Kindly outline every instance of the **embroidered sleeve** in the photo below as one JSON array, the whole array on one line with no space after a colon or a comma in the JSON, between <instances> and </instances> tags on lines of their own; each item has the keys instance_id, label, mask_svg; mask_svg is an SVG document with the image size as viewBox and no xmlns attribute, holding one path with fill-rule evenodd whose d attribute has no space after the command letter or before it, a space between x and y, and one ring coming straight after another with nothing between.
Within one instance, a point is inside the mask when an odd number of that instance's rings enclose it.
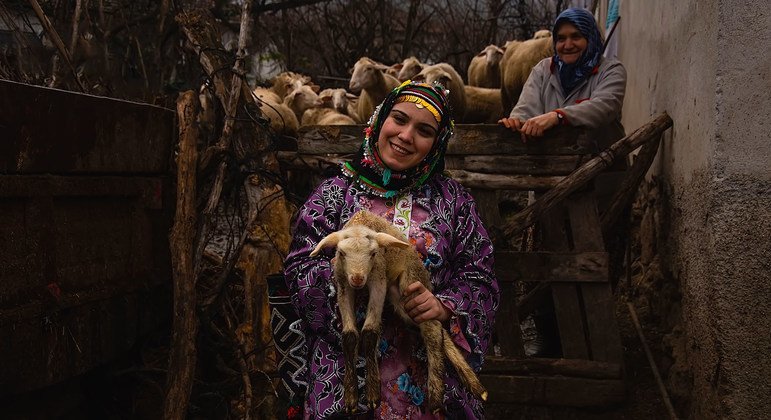
<instances>
[{"instance_id":1,"label":"embroidered sleeve","mask_svg":"<svg viewBox=\"0 0 771 420\"><path fill-rule=\"evenodd\" d=\"M454 307L453 312L470 349L469 363L476 369L480 369L489 343L500 298L498 283L493 270L494 257L492 244L479 216L475 202L469 193L457 183L450 181L455 185L450 195L456 197L452 202L454 227L446 231L451 237L448 259L441 287L437 288L437 297L444 302L450 302Z\"/></svg>"},{"instance_id":2,"label":"embroidered sleeve","mask_svg":"<svg viewBox=\"0 0 771 420\"><path fill-rule=\"evenodd\" d=\"M330 285L332 270L330 261L333 255L330 251L324 251L320 256L310 257L310 253L324 237L338 229L338 218L342 208L345 190L341 178L331 178L320 185L311 195L299 211L293 229L293 238L289 254L285 261L285 278L292 297L293 304L305 325L306 332L315 335L330 338L334 311L330 296Z\"/></svg>"}]
</instances>

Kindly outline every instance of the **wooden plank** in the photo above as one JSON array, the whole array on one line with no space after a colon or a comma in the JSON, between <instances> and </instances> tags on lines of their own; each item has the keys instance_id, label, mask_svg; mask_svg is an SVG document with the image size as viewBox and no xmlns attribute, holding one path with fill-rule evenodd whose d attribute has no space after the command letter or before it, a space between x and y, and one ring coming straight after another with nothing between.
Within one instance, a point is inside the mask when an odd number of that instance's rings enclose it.
<instances>
[{"instance_id":1,"label":"wooden plank","mask_svg":"<svg viewBox=\"0 0 771 420\"><path fill-rule=\"evenodd\" d=\"M583 284L578 286L583 302L587 336L590 348L590 357L594 360L616 362L621 362L623 358L621 343L614 311L614 299L609 284L597 284L591 285ZM600 222L596 204L594 192L589 191L572 200L568 208L574 242L576 250L595 250L604 248Z\"/></svg>"},{"instance_id":2,"label":"wooden plank","mask_svg":"<svg viewBox=\"0 0 771 420\"><path fill-rule=\"evenodd\" d=\"M625 397L624 381L620 379L598 379L566 377L492 375L482 374L480 380L489 392L488 403L513 403L581 407L589 407L606 406L624 401Z\"/></svg>"},{"instance_id":3,"label":"wooden plank","mask_svg":"<svg viewBox=\"0 0 771 420\"><path fill-rule=\"evenodd\" d=\"M514 175L478 173L461 170L448 170L447 173L466 187L481 190L521 190L525 191L532 190L546 190L552 188L562 180L563 176L544 176ZM279 152L279 159L287 169L304 170L320 173L332 166L337 166L351 157L310 155L291 152Z\"/></svg>"},{"instance_id":4,"label":"wooden plank","mask_svg":"<svg viewBox=\"0 0 771 420\"><path fill-rule=\"evenodd\" d=\"M496 318L496 323L495 327L502 356L509 357L524 357L524 349L520 324L517 309L516 290L514 284L500 284L501 294L501 303Z\"/></svg>"},{"instance_id":5,"label":"wooden plank","mask_svg":"<svg viewBox=\"0 0 771 420\"><path fill-rule=\"evenodd\" d=\"M492 374L511 375L557 375L601 379L618 379L622 378L623 369L621 364L577 359L525 358L517 358L490 356L485 359L482 374L488 375Z\"/></svg>"},{"instance_id":6,"label":"wooden plank","mask_svg":"<svg viewBox=\"0 0 771 420\"><path fill-rule=\"evenodd\" d=\"M562 349L563 358L588 359L590 355L585 331L586 327L583 319L582 306L579 301L578 288L576 285L567 283L554 283L552 286L552 297L554 301L555 313L557 319Z\"/></svg>"},{"instance_id":7,"label":"wooden plank","mask_svg":"<svg viewBox=\"0 0 771 420\"><path fill-rule=\"evenodd\" d=\"M552 188L562 181L564 177L558 176L541 176L519 175L485 174L461 170L447 170L450 176L465 186L469 188L492 190L521 190L525 191L534 190L547 190Z\"/></svg>"},{"instance_id":8,"label":"wooden plank","mask_svg":"<svg viewBox=\"0 0 771 420\"><path fill-rule=\"evenodd\" d=\"M481 173L536 175L567 175L590 159L590 155L566 156L550 155L448 155L446 159L446 168L451 170L458 169Z\"/></svg>"},{"instance_id":9,"label":"wooden plank","mask_svg":"<svg viewBox=\"0 0 771 420\"><path fill-rule=\"evenodd\" d=\"M447 154L452 155L555 155L585 155L593 152L589 148L578 146L576 142L582 131L577 129L564 128L553 130L546 136L538 141L522 143L513 132L501 126L492 124L478 124L473 125L458 125L453 138L448 145ZM355 153L360 146L363 138L363 125L309 126L301 128L296 150L301 153L310 154L341 153ZM279 145L281 150L293 150L291 143Z\"/></svg>"},{"instance_id":10,"label":"wooden plank","mask_svg":"<svg viewBox=\"0 0 771 420\"><path fill-rule=\"evenodd\" d=\"M498 251L495 253L496 273L500 283L508 283L517 281L538 282L608 282L608 256L606 252L552 252L544 251L532 252Z\"/></svg>"},{"instance_id":11,"label":"wooden plank","mask_svg":"<svg viewBox=\"0 0 771 420\"><path fill-rule=\"evenodd\" d=\"M170 110L151 105L100 97L0 80L0 168L0 172L10 174L54 173L58 174L85 173L159 174L169 172L175 128L175 114Z\"/></svg>"},{"instance_id":12,"label":"wooden plank","mask_svg":"<svg viewBox=\"0 0 771 420\"><path fill-rule=\"evenodd\" d=\"M570 156L555 156L533 155L508 156L466 155L452 155L446 157L446 170L464 170L484 174L525 175L566 175L570 173L588 159L588 155ZM321 171L330 166L338 165L351 158L354 154L327 154L323 155L311 154L304 154L293 151L279 151L277 155L278 160L283 164L292 169L306 169Z\"/></svg>"},{"instance_id":13,"label":"wooden plank","mask_svg":"<svg viewBox=\"0 0 771 420\"><path fill-rule=\"evenodd\" d=\"M588 350L584 334L584 326L582 321L581 310L576 289L573 284L552 283L551 288L555 314L557 321L561 344L563 358L587 358ZM570 248L566 229L568 218L566 207L560 204L545 213L541 220L542 249L546 251L559 251L566 252Z\"/></svg>"}]
</instances>

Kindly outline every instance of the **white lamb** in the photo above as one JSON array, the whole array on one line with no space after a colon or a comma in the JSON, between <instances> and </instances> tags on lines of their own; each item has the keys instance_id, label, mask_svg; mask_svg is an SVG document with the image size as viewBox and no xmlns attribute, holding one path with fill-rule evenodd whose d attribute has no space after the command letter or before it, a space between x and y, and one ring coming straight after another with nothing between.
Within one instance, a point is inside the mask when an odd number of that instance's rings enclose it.
<instances>
[{"instance_id":1,"label":"white lamb","mask_svg":"<svg viewBox=\"0 0 771 420\"><path fill-rule=\"evenodd\" d=\"M373 112L376 105L382 102L390 91L397 87L400 83L395 77L388 75L383 72L389 67L376 62L366 57L362 57L355 63L349 85L349 89L353 92L361 92L358 102L357 115L356 120L361 121L367 121Z\"/></svg>"},{"instance_id":2,"label":"white lamb","mask_svg":"<svg viewBox=\"0 0 771 420\"><path fill-rule=\"evenodd\" d=\"M330 234L322 239L310 255L315 256L324 248L337 247L334 262L334 279L337 289L337 296L343 329L343 349L345 360L345 371L343 383L345 407L350 413L357 408L358 395L355 368L358 352L359 332L356 328L355 309L355 289L369 288L369 299L366 318L360 335L367 367L365 394L368 408L376 408L380 401L380 378L377 347L380 339L382 310L387 295L397 314L408 324L415 325L404 310L400 300L400 293L411 283L419 281L430 290L431 284L428 272L422 263L416 251L405 239L401 232L386 220L367 211L360 211L352 217L342 230ZM444 389L444 356L448 359L459 375L461 382L477 397L485 401L488 394L439 321L431 320L418 325L427 350L428 362L428 408L435 413L441 412ZM389 286L394 284L399 286L399 294L388 293Z\"/></svg>"}]
</instances>

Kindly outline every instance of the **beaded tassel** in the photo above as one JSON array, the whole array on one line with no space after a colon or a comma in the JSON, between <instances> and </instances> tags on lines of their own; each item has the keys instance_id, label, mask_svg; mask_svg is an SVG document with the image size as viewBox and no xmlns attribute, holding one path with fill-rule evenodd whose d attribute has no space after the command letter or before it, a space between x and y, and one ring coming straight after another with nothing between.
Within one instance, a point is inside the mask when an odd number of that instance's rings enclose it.
<instances>
[{"instance_id":1,"label":"beaded tassel","mask_svg":"<svg viewBox=\"0 0 771 420\"><path fill-rule=\"evenodd\" d=\"M383 183L384 186L388 184L390 180L391 176L391 170L388 168L384 168L382 177Z\"/></svg>"}]
</instances>

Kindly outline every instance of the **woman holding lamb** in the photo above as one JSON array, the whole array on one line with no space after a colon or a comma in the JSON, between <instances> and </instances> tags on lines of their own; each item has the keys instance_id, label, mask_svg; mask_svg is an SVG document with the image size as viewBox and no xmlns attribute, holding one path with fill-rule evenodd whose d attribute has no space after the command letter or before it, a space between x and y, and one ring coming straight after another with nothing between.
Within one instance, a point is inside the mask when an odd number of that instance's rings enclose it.
<instances>
[{"instance_id":1,"label":"woman holding lamb","mask_svg":"<svg viewBox=\"0 0 771 420\"><path fill-rule=\"evenodd\" d=\"M555 53L553 57L543 59L533 68L516 105L508 118L501 119L499 123L514 131L519 131L524 142L533 137L540 137L548 130L559 125L563 125L587 128L593 130L588 137L596 143L591 146L602 150L625 135L620 120L626 85L626 72L624 66L616 59L603 57L603 40L592 14L585 9L571 8L560 13L551 30Z\"/></svg>"},{"instance_id":2,"label":"woman holding lamb","mask_svg":"<svg viewBox=\"0 0 771 420\"><path fill-rule=\"evenodd\" d=\"M293 243L285 264L285 276L305 337L306 365L297 376L307 387L303 410L305 418L322 419L345 415L343 395L344 358L341 345L341 325L333 277L330 251L315 257L309 256L319 242L330 233L340 230L357 211L366 210L390 220L414 245L430 274L433 293L416 281L404 290L402 302L406 312L416 324L429 320L439 320L456 345L463 350L470 365L479 372L489 343L500 293L493 269L493 249L472 197L460 184L442 174L446 148L454 127L445 91L441 86L407 81L392 91L371 116L360 151L352 160L342 165L340 173L324 181L311 195L299 212L294 227ZM360 381L358 413L362 418L393 419L430 419L438 418L426 409L426 352L417 328L406 325L388 306L383 315L383 328L379 345L381 381L381 402L374 410L367 410L364 399L363 381ZM454 371L448 369L444 379L443 417L448 418L484 418L483 407L459 382ZM357 318L362 321L367 302L365 297L357 303ZM360 378L365 375L360 362Z\"/></svg>"}]
</instances>

